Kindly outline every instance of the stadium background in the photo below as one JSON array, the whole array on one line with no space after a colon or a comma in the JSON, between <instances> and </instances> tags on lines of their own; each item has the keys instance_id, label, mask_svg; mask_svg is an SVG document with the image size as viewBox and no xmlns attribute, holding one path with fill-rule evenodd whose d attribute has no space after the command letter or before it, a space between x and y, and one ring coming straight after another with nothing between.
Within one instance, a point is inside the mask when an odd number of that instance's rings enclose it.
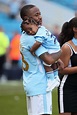
<instances>
[{"instance_id":1,"label":"stadium background","mask_svg":"<svg viewBox=\"0 0 77 115\"><path fill-rule=\"evenodd\" d=\"M42 14L43 18L43 25L45 25L49 30L55 34L55 32L56 30L59 34L62 25L64 22L70 20L71 17L77 16L76 14L77 10L77 0L43 0L13 0L14 1L18 1L16 2L21 3L21 1L23 1L21 5L20 4L19 9L26 3L26 4L30 3L34 4L38 6ZM12 73L10 75L10 79L8 79L8 77L6 75L1 78L3 79L0 79L0 115L27 115L26 108L26 103L25 94L23 89L22 80L22 75L20 74L19 73L20 77L16 74L12 74ZM15 32L19 32L17 33L21 34L20 23L21 25L21 20L19 16L19 10L15 16L16 17L11 17L10 13L11 9L9 8L12 8L8 5L12 0L0 0L0 27L4 28L4 32L8 35L10 41L10 43L13 37ZM51 115L58 115L58 110L57 93L57 89L54 89L53 92L53 114ZM15 67L13 71L12 69L11 72L14 72L14 73L18 72L20 72L16 70L16 68ZM19 59L19 65L18 65L21 69L21 62ZM56 26L60 28L55 29ZM8 64L6 69L8 68L9 64ZM9 72L10 70L10 68L9 67Z\"/></svg>"}]
</instances>

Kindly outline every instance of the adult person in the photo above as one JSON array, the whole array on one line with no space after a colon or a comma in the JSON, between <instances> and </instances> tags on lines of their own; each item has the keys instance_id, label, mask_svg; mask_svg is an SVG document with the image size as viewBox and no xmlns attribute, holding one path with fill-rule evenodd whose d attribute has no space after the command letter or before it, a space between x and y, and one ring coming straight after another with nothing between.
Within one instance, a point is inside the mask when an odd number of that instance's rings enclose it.
<instances>
[{"instance_id":1,"label":"adult person","mask_svg":"<svg viewBox=\"0 0 77 115\"><path fill-rule=\"evenodd\" d=\"M3 28L1 26L0 29L0 79L2 77L4 70L4 65L6 61L8 61L9 48L10 42L8 37L5 33Z\"/></svg>"},{"instance_id":2,"label":"adult person","mask_svg":"<svg viewBox=\"0 0 77 115\"><path fill-rule=\"evenodd\" d=\"M10 61L11 59L12 66L18 66L18 64L20 60L20 52L19 48L20 42L20 37L21 35L16 31L15 30L14 35L10 43L10 48L9 55Z\"/></svg>"},{"instance_id":3,"label":"adult person","mask_svg":"<svg viewBox=\"0 0 77 115\"><path fill-rule=\"evenodd\" d=\"M41 60L39 60L41 59L48 64L52 64L53 63L57 60L58 60L58 55L56 54L52 55L48 54L46 49L42 46L39 48L38 49L36 52L37 57L34 57L30 52L31 51L29 51L33 44L34 44L35 40L33 36L30 36L25 33L24 32L21 36L20 41L20 51L22 56L23 68L23 80L24 90L26 91L27 101L27 105L28 115L50 115L52 112L52 101L51 96L52 98L51 92L46 92L47 82L45 71ZM38 18L41 17L39 9L36 6L32 5L29 5L25 6L21 9L20 14L21 17L24 21L26 17L27 19L32 18L37 22L38 26L40 24L42 24L42 18ZM38 57L40 57L40 59L39 59ZM29 17L28 15L29 13Z\"/></svg>"},{"instance_id":4,"label":"adult person","mask_svg":"<svg viewBox=\"0 0 77 115\"><path fill-rule=\"evenodd\" d=\"M22 68L20 64L19 66L19 64L21 57L19 48L20 44L20 37L21 35L16 31L15 30L14 35L11 41L10 42L9 51L8 60L9 58L9 63L7 63L5 67L5 73L9 81L10 80L20 80L22 76ZM7 64L11 65L9 66L7 66Z\"/></svg>"},{"instance_id":5,"label":"adult person","mask_svg":"<svg viewBox=\"0 0 77 115\"><path fill-rule=\"evenodd\" d=\"M72 18L69 22L66 22L63 24L61 32L59 36L59 40L62 47L62 54L60 59L64 62L64 69L60 71L61 76L62 75L61 79L61 83L59 89L59 112L60 114L58 115L77 115L77 17Z\"/></svg>"},{"instance_id":6,"label":"adult person","mask_svg":"<svg viewBox=\"0 0 77 115\"><path fill-rule=\"evenodd\" d=\"M59 42L58 42L56 37L47 29L43 26L39 25L41 26L37 25L32 19L30 20L21 21L23 22L21 24L22 32L25 32L29 35L33 35L35 39L35 41L34 45L31 47L30 52L33 53L31 54L35 56L35 52L41 45L47 49L49 54L58 52L58 56L60 57L62 51L61 51ZM49 65L44 62L43 63L47 76L47 82L48 80L47 87L47 91L51 90L51 92L54 88L59 86L60 82L60 80L58 74L58 69L52 70L54 69L50 66L52 65ZM55 63L56 65L56 62ZM52 85L53 84L55 85Z\"/></svg>"}]
</instances>

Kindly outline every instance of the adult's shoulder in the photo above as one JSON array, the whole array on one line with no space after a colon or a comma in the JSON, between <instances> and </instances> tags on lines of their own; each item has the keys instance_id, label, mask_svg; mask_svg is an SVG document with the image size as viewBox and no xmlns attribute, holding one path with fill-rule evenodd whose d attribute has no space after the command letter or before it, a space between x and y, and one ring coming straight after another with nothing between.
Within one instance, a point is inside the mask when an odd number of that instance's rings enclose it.
<instances>
[{"instance_id":1,"label":"adult's shoulder","mask_svg":"<svg viewBox=\"0 0 77 115\"><path fill-rule=\"evenodd\" d=\"M35 36L35 37L40 36L38 37L42 37L46 36L47 30L44 26L39 26L38 30Z\"/></svg>"},{"instance_id":2,"label":"adult's shoulder","mask_svg":"<svg viewBox=\"0 0 77 115\"><path fill-rule=\"evenodd\" d=\"M32 36L28 35L24 33L21 35L20 42L20 43L23 47L28 48L32 47L32 46L35 42L34 36Z\"/></svg>"},{"instance_id":3,"label":"adult's shoulder","mask_svg":"<svg viewBox=\"0 0 77 115\"><path fill-rule=\"evenodd\" d=\"M66 56L68 54L71 54L71 47L69 43L70 42L67 42L63 44L61 48L64 53L65 51Z\"/></svg>"},{"instance_id":4,"label":"adult's shoulder","mask_svg":"<svg viewBox=\"0 0 77 115\"><path fill-rule=\"evenodd\" d=\"M67 42L62 45L62 48L66 49L70 49L68 48L72 46L71 45L69 41Z\"/></svg>"},{"instance_id":5,"label":"adult's shoulder","mask_svg":"<svg viewBox=\"0 0 77 115\"><path fill-rule=\"evenodd\" d=\"M22 33L21 38L21 40L24 40L30 42L31 41L35 41L34 36L26 34L27 33Z\"/></svg>"}]
</instances>

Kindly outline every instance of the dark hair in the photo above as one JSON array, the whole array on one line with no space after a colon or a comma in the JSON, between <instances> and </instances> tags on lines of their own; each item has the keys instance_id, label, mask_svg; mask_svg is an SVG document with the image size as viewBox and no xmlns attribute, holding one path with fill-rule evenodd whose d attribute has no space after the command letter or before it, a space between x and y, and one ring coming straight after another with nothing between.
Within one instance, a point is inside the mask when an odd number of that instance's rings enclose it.
<instances>
[{"instance_id":1,"label":"dark hair","mask_svg":"<svg viewBox=\"0 0 77 115\"><path fill-rule=\"evenodd\" d=\"M77 27L77 17L72 18L69 22L65 22L62 27L61 32L58 37L59 41L61 46L66 42L72 39L74 35L73 27Z\"/></svg>"},{"instance_id":2,"label":"dark hair","mask_svg":"<svg viewBox=\"0 0 77 115\"><path fill-rule=\"evenodd\" d=\"M28 24L26 20L26 22L24 21L23 20L20 26L21 28L21 32L25 33L23 26L23 24Z\"/></svg>"},{"instance_id":3,"label":"dark hair","mask_svg":"<svg viewBox=\"0 0 77 115\"><path fill-rule=\"evenodd\" d=\"M31 5L26 5L21 8L20 12L20 16L24 21L24 16L28 16L28 13L31 8L35 7L35 5L29 4Z\"/></svg>"},{"instance_id":4,"label":"dark hair","mask_svg":"<svg viewBox=\"0 0 77 115\"><path fill-rule=\"evenodd\" d=\"M30 18L28 19L23 20L20 27L21 27L21 32L25 33L26 31L24 29L23 25L26 24L26 25L33 24L37 25L37 23L35 22L36 21L31 18Z\"/></svg>"}]
</instances>

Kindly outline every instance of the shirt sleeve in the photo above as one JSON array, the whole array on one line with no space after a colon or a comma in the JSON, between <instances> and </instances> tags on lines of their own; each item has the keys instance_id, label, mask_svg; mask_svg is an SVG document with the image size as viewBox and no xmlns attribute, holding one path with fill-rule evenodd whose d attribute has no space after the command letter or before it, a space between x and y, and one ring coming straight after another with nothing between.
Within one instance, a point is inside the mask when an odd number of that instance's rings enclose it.
<instances>
[{"instance_id":1,"label":"shirt sleeve","mask_svg":"<svg viewBox=\"0 0 77 115\"><path fill-rule=\"evenodd\" d=\"M45 48L41 45L36 51L35 53L38 57L42 54L48 51L47 50L46 48Z\"/></svg>"},{"instance_id":2,"label":"shirt sleeve","mask_svg":"<svg viewBox=\"0 0 77 115\"><path fill-rule=\"evenodd\" d=\"M44 39L44 36L35 36L35 40L41 43L43 43Z\"/></svg>"}]
</instances>

